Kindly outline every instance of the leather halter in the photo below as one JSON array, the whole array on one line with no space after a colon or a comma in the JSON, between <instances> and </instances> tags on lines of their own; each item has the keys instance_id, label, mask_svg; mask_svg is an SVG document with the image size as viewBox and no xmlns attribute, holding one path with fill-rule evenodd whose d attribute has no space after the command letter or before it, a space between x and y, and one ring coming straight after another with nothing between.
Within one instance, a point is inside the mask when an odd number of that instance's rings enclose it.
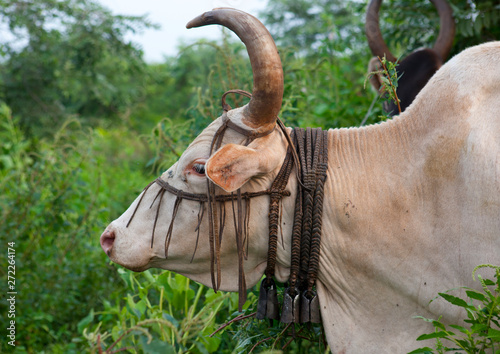
<instances>
[{"instance_id":1,"label":"leather halter","mask_svg":"<svg viewBox=\"0 0 500 354\"><path fill-rule=\"evenodd\" d=\"M128 228L144 196L151 185L155 183L161 187L150 206L151 208L159 196L159 201L152 232L151 248L153 245L156 225L158 220L162 199L165 192L176 195L172 216L165 240L165 258L168 258L168 250L172 235L174 221L178 211L180 204L183 199L199 202L198 224L195 230L198 234L195 247L191 261L193 260L198 244L200 227L205 211L204 203L208 204L209 232L209 241L211 260L211 268L212 286L216 292L221 284L220 249L226 214L225 209L225 202L231 201L233 205L233 216L236 232L236 240L238 252L239 268L239 310L241 311L246 299L246 285L243 264L243 260L247 258L244 245L248 241L247 232L250 209L250 199L265 195L271 195L272 204L279 208L280 200L286 196L290 196L290 192L285 189L293 163L284 163L276 179L270 189L254 192L241 193L239 188L236 193L226 194L215 194L215 184L207 178L208 194L198 194L185 192L174 187L159 177L145 188L141 197L127 225ZM276 126L267 131L261 132L246 129L235 124L228 118L227 113L231 108L225 101L227 93L236 93L251 97L249 93L239 90L232 90L225 93L222 98L222 104L224 112L221 118L222 124L215 133L212 141L209 155L220 148L226 130L230 128L247 137L244 146L254 140L268 135L275 131ZM283 124L278 117L277 124L290 142L290 139ZM274 255L268 256L268 263L275 264L276 246L274 246ZM285 162L291 160L292 153L289 145L289 149ZM246 213L243 217L243 202L244 200ZM286 164L287 171L282 171ZM237 208L233 204L237 201Z\"/></svg>"},{"instance_id":2,"label":"leather halter","mask_svg":"<svg viewBox=\"0 0 500 354\"><path fill-rule=\"evenodd\" d=\"M127 225L131 222L144 196L151 185L155 183L161 187L149 208L159 199L152 232L151 248L153 247L154 235L163 196L166 191L176 196L172 216L165 240L165 258L168 258L168 250L172 235L174 221L182 199L200 202L197 229L197 238L191 262L194 258L198 244L200 228L205 209L204 204L208 205L212 287L217 291L221 282L221 271L220 248L226 215L225 202L231 201L236 235L239 275L238 287L239 291L239 312L246 300L246 284L243 263L247 256L244 243L248 241L248 222L250 215L250 199L265 195L270 195L269 218L269 243L265 278L261 283L259 299L256 317L260 319L267 318L280 320L285 323L296 322L320 322L318 297L313 289L318 272L323 198L323 187L326 177L328 154L328 134L319 128L306 130L297 128L292 131L293 141L280 119L277 117L277 125L283 132L288 142L287 154L280 170L270 188L262 191L241 193L239 188L235 194L215 194L215 184L207 178L208 194L189 193L175 188L159 177L146 187ZM282 198L291 194L285 189L294 164L296 168L298 184L292 239L291 264L289 284L283 295L283 311L280 319L276 285L273 279L276 261L278 230L281 224ZM230 128L247 137L245 146L255 139L271 134L276 127L264 132L257 132L243 128L235 124L226 116L231 107L225 103L225 98L228 93L236 93L251 97L249 93L239 90L233 90L225 93L222 98L224 113L221 118L223 123L213 136L209 155L220 148L225 131Z\"/></svg>"}]
</instances>

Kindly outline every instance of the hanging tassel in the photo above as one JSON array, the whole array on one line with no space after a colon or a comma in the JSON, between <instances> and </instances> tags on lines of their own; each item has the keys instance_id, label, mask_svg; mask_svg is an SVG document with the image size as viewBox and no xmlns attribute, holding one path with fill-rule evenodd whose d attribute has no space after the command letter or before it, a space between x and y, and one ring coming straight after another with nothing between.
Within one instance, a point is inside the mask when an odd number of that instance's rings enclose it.
<instances>
[{"instance_id":1,"label":"hanging tassel","mask_svg":"<svg viewBox=\"0 0 500 354\"><path fill-rule=\"evenodd\" d=\"M238 294L239 292L238 310L241 312L247 297L246 292L246 281L244 269L244 250L243 227L243 219L242 200L241 191L239 188L237 191L237 214L235 210L234 198L232 198L232 205L234 225L236 233L235 234L237 248L238 258Z\"/></svg>"}]
</instances>

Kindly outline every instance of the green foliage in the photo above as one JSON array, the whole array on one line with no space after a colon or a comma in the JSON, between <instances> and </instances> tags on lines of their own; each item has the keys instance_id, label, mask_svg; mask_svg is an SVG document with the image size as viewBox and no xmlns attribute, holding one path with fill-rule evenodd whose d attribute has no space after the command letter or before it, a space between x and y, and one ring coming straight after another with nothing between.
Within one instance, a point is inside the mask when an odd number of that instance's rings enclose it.
<instances>
[{"instance_id":1,"label":"green foliage","mask_svg":"<svg viewBox=\"0 0 500 354\"><path fill-rule=\"evenodd\" d=\"M500 0L476 0L472 1L458 0L451 1L457 28L453 53L458 53L467 48L476 44L500 39Z\"/></svg>"},{"instance_id":2,"label":"green foliage","mask_svg":"<svg viewBox=\"0 0 500 354\"><path fill-rule=\"evenodd\" d=\"M145 64L142 58L142 52L134 45L125 41L124 36L129 32L152 26L144 17L114 16L107 10L92 0L40 0L33 2L22 2L11 0L3 0L0 9L0 19L7 23L13 40L8 40L4 38L1 42L4 59L0 64L0 96L13 110L24 130L37 135L44 135L62 124L68 115L77 115L80 122L91 121L102 116L110 118L125 110L138 100L142 93L141 83L145 73Z\"/></svg>"},{"instance_id":3,"label":"green foliage","mask_svg":"<svg viewBox=\"0 0 500 354\"><path fill-rule=\"evenodd\" d=\"M365 47L365 43L361 41L363 30L363 16L361 16L362 7L356 1L326 0L269 0L266 9L259 16L269 29L279 46L296 48L301 54L314 55L319 46L327 42L334 44L344 44L338 47L341 51L352 50L356 51Z\"/></svg>"},{"instance_id":4,"label":"green foliage","mask_svg":"<svg viewBox=\"0 0 500 354\"><path fill-rule=\"evenodd\" d=\"M199 129L203 129L207 124L207 119L214 120L220 116L222 110L220 101L221 97L226 91L236 88L251 91L252 83L252 73L244 45L230 41L228 32L224 31L221 43L201 41L182 49L177 67L182 68L186 76L185 81L192 91L192 104L187 112L188 116L194 118L194 122L201 122ZM229 96L228 101L234 107L242 106L246 103L241 95ZM203 68L201 72L195 73L188 68L184 68L184 61L190 62L195 61L198 71Z\"/></svg>"},{"instance_id":5,"label":"green foliage","mask_svg":"<svg viewBox=\"0 0 500 354\"><path fill-rule=\"evenodd\" d=\"M454 305L463 309L467 312L466 326L452 325L447 326L441 322L440 318L436 320L429 319L422 317L417 317L431 323L435 329L434 333L424 334L418 337L417 341L432 339L436 339L435 351L428 347L420 348L411 352L411 354L424 353L441 353L463 351L467 353L481 353L490 352L495 354L500 353L500 267L491 265L480 265L474 269L473 274L474 279L478 269L485 268L490 268L494 269L495 273L494 277L496 281L489 279L483 279L478 273L477 277L482 287L482 292L471 288L464 288L469 301L463 299L446 293L439 293L439 297ZM452 343L453 347L448 347L448 343ZM448 340L444 344L442 340Z\"/></svg>"},{"instance_id":6,"label":"green foliage","mask_svg":"<svg viewBox=\"0 0 500 354\"><path fill-rule=\"evenodd\" d=\"M385 56L382 58L378 58L382 66L382 70L380 71L382 84L380 92L383 95L387 95L387 99L395 102L398 107L399 113L401 113L400 101L398 97L396 92L398 87L398 76L396 68L398 64L387 60Z\"/></svg>"},{"instance_id":7,"label":"green foliage","mask_svg":"<svg viewBox=\"0 0 500 354\"><path fill-rule=\"evenodd\" d=\"M192 130L193 122L192 120L176 123L172 120L168 118L164 118L154 126L151 134L145 136L146 141L147 140L153 151L153 157L147 162L147 167L151 167L152 172L156 174L166 170L178 160L184 150L192 140L193 134Z\"/></svg>"},{"instance_id":8,"label":"green foliage","mask_svg":"<svg viewBox=\"0 0 500 354\"><path fill-rule=\"evenodd\" d=\"M272 352L307 353L312 350L319 353L328 353L328 349L321 324L285 324L278 321L268 320L255 320L255 312L258 298L258 285L250 290L249 294L249 298L245 306L246 310L242 313L236 313L232 315L230 320L221 328L217 335L222 335L222 338L230 338L232 343L229 352L245 353L256 352ZM281 293L278 296L278 301L282 302Z\"/></svg>"},{"instance_id":9,"label":"green foliage","mask_svg":"<svg viewBox=\"0 0 500 354\"><path fill-rule=\"evenodd\" d=\"M295 56L294 51L283 50L282 60L286 79L284 99L281 114L287 125L307 127L306 126L330 128L356 126L360 124L364 117L368 115L368 123L374 123L379 121L377 117L381 114L381 107L376 107L371 113L368 108L373 98L377 94L366 90L363 85L366 72L367 57L333 54L335 43L325 43L319 49L322 57L314 57L304 58Z\"/></svg>"},{"instance_id":10,"label":"green foliage","mask_svg":"<svg viewBox=\"0 0 500 354\"><path fill-rule=\"evenodd\" d=\"M92 311L78 323L79 330L87 340L92 353L103 351L107 353L121 350L147 352L176 353L180 352L201 353L209 353L218 352L221 346L221 338L208 336L215 330L215 322L218 312L232 313L236 307L237 301L236 294L218 292L217 294L201 285L194 283L185 277L167 272L158 272L146 271L140 274L129 272L119 268L118 272L126 285L126 292L114 293L112 299L104 301L104 310L96 312Z\"/></svg>"},{"instance_id":11,"label":"green foliage","mask_svg":"<svg viewBox=\"0 0 500 354\"><path fill-rule=\"evenodd\" d=\"M104 311L92 311L78 323L78 331L87 342L90 353L103 352L108 353L121 350L132 352L141 352L238 353L246 353L256 349L261 350L285 349L294 353L303 353L316 348L326 350L324 341L318 344L318 339L322 338L321 325L307 326L296 325L296 329L288 325L275 322L273 326L269 326L268 322L255 320L253 311L258 298L257 286L250 291L242 313L238 313L238 296L234 293L217 293L182 276L166 271L149 270L139 274L119 268L117 270L126 286L126 290L113 293L104 300ZM217 329L222 322L227 323Z\"/></svg>"},{"instance_id":12,"label":"green foliage","mask_svg":"<svg viewBox=\"0 0 500 354\"><path fill-rule=\"evenodd\" d=\"M70 120L49 139L29 139L24 134L6 106L2 105L0 111L0 206L2 222L0 226L0 242L5 245L9 242L15 242L16 258L16 282L17 298L16 319L18 350L24 349L30 352L39 352L43 348L66 343L66 350L73 350L76 343L70 343L76 331L77 320L85 316L90 308L100 306L102 298L117 288L115 268L105 267L106 259L99 246L98 237L110 219L117 216L132 201L128 192L147 182L139 170L127 168L127 164L113 165L100 151L101 135L91 132L82 132L76 120ZM122 151L122 161L139 156L133 151ZM1 275L6 277L6 259L1 257ZM126 174L127 178L117 180L115 176ZM1 327L6 325L7 318L2 316ZM7 342L2 340L2 348L7 349ZM0 310L4 313L4 302Z\"/></svg>"},{"instance_id":13,"label":"green foliage","mask_svg":"<svg viewBox=\"0 0 500 354\"><path fill-rule=\"evenodd\" d=\"M432 48L439 33L439 16L434 6L430 1L416 0L384 0L380 10L380 24L384 39L393 53L397 57L405 55L416 49L423 47ZM471 46L500 38L500 0L448 0L452 8L456 24L456 32L451 55L457 54L464 49Z\"/></svg>"},{"instance_id":14,"label":"green foliage","mask_svg":"<svg viewBox=\"0 0 500 354\"><path fill-rule=\"evenodd\" d=\"M398 62L392 62L388 60L384 54L384 58L377 57L380 63L381 68L380 70L368 73L365 82L365 88L368 81L375 75L379 77L381 82L381 86L379 90L380 95L383 99L387 101L391 101L395 102L398 108L399 113L401 113L400 99L398 98L397 93L398 83L399 79L397 71ZM390 118L385 116L381 116L381 120Z\"/></svg>"}]
</instances>

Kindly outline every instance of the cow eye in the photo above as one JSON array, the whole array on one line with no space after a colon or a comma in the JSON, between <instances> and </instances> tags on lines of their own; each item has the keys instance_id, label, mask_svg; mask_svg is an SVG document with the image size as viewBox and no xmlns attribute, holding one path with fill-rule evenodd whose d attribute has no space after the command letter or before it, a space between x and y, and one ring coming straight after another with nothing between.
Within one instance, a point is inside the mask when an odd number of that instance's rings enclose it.
<instances>
[{"instance_id":1,"label":"cow eye","mask_svg":"<svg viewBox=\"0 0 500 354\"><path fill-rule=\"evenodd\" d=\"M196 174L204 176L205 174L205 164L203 163L195 163L192 165L192 169Z\"/></svg>"}]
</instances>

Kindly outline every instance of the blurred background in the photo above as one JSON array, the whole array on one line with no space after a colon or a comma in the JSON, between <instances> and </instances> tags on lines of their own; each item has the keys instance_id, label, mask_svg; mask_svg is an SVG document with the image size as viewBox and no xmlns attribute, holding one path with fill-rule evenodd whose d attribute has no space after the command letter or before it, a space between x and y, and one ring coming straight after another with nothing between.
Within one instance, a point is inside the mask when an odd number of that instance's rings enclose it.
<instances>
[{"instance_id":1,"label":"blurred background","mask_svg":"<svg viewBox=\"0 0 500 354\"><path fill-rule=\"evenodd\" d=\"M207 336L237 314L237 295L213 291L170 272L155 270L135 274L110 263L99 244L99 237L105 226L124 211L147 184L173 163L197 134L221 113L220 96L229 89L252 90L252 74L244 46L228 31L215 26L186 31L185 24L194 17L214 7L229 6L243 9L258 17L269 29L279 48L285 75L285 91L281 116L287 125L336 128L378 123L384 116L378 94L365 84L370 53L363 29L367 0L335 0L181 1L167 7L165 1L61 0L0 0L0 246L0 275L7 280L7 242L16 242L16 348L17 353L143 352L148 353L220 353L247 352L260 342L258 351L278 349L288 352L324 351L320 326L307 329L297 341L289 344L282 327L245 319L226 328L213 337ZM432 46L439 30L439 17L429 0L386 0L380 11L380 26L386 42L397 57L419 48ZM450 0L457 28L452 55L469 46L500 38L500 0ZM6 292L2 292L0 328L8 327ZM257 295L252 289L245 310L250 314ZM12 352L13 348L2 338L1 352ZM247 102L239 97L230 104L237 107Z\"/></svg>"}]
</instances>

